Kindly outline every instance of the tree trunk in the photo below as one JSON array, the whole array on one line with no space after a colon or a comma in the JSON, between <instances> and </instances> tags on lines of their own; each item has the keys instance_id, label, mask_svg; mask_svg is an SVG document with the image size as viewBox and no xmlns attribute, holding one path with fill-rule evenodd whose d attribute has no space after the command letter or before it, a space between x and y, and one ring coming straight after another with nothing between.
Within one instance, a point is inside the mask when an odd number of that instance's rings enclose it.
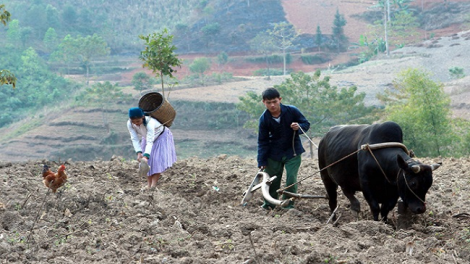
<instances>
[{"instance_id":1,"label":"tree trunk","mask_svg":"<svg viewBox=\"0 0 470 264\"><path fill-rule=\"evenodd\" d=\"M270 73L269 58L267 54L265 57L267 68L267 80L268 80L272 79L270 77Z\"/></svg>"},{"instance_id":2,"label":"tree trunk","mask_svg":"<svg viewBox=\"0 0 470 264\"><path fill-rule=\"evenodd\" d=\"M160 72L161 83L162 87L162 97L165 98L164 89L164 85L163 74L164 73Z\"/></svg>"},{"instance_id":3,"label":"tree trunk","mask_svg":"<svg viewBox=\"0 0 470 264\"><path fill-rule=\"evenodd\" d=\"M87 63L86 68L86 83L88 87L89 84L89 66Z\"/></svg>"},{"instance_id":4,"label":"tree trunk","mask_svg":"<svg viewBox=\"0 0 470 264\"><path fill-rule=\"evenodd\" d=\"M284 47L283 52L283 75L286 75L286 50Z\"/></svg>"},{"instance_id":5,"label":"tree trunk","mask_svg":"<svg viewBox=\"0 0 470 264\"><path fill-rule=\"evenodd\" d=\"M389 48L388 37L387 24L388 26L387 13L387 9L384 5L384 32L385 34L384 39L386 47L386 52L387 56L390 56ZM387 1L388 3L388 0Z\"/></svg>"}]
</instances>

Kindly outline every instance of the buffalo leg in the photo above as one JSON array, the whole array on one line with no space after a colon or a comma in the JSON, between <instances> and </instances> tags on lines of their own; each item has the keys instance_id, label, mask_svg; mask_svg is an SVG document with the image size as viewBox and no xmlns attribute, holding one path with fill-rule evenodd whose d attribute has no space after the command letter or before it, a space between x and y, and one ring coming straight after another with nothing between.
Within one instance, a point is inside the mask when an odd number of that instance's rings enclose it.
<instances>
[{"instance_id":1,"label":"buffalo leg","mask_svg":"<svg viewBox=\"0 0 470 264\"><path fill-rule=\"evenodd\" d=\"M355 191L344 188L342 188L342 190L344 194L348 199L350 202L351 210L355 212L358 215L360 211L360 203L356 197L355 196Z\"/></svg>"},{"instance_id":2,"label":"buffalo leg","mask_svg":"<svg viewBox=\"0 0 470 264\"><path fill-rule=\"evenodd\" d=\"M338 186L330 177L327 172L323 171L321 173L321 177L326 190L329 202L329 206L332 213L336 208L337 204L337 192Z\"/></svg>"},{"instance_id":3,"label":"buffalo leg","mask_svg":"<svg viewBox=\"0 0 470 264\"><path fill-rule=\"evenodd\" d=\"M379 219L380 206L376 199L374 199L371 193L367 191L363 191L364 198L365 198L368 203L372 213L373 217L375 221L378 221ZM368 190L368 188L364 188L364 190Z\"/></svg>"},{"instance_id":4,"label":"buffalo leg","mask_svg":"<svg viewBox=\"0 0 470 264\"><path fill-rule=\"evenodd\" d=\"M389 199L390 202L388 203L383 203L381 207L381 213L382 219L385 223L386 222L388 217L388 213L395 207L396 203L396 201L392 199Z\"/></svg>"}]
</instances>

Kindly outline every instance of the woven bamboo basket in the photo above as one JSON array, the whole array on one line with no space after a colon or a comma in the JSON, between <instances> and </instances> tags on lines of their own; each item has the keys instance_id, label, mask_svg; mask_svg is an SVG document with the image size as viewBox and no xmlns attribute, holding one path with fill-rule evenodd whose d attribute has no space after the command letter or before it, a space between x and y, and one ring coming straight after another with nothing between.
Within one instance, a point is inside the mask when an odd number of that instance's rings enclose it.
<instances>
[{"instance_id":1,"label":"woven bamboo basket","mask_svg":"<svg viewBox=\"0 0 470 264\"><path fill-rule=\"evenodd\" d=\"M168 127L171 126L176 116L176 112L169 102L158 92L153 92L143 95L140 99L138 105L143 110L145 114L149 115L157 119L161 123Z\"/></svg>"}]
</instances>

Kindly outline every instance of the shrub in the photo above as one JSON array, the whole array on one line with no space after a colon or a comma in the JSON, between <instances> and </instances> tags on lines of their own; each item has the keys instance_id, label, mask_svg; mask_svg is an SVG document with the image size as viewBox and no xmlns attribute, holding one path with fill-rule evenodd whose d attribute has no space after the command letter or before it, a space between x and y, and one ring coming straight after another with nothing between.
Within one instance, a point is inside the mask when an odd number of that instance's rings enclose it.
<instances>
[{"instance_id":1,"label":"shrub","mask_svg":"<svg viewBox=\"0 0 470 264\"><path fill-rule=\"evenodd\" d=\"M301 55L301 59L304 64L312 65L315 64L319 64L324 63L331 60L331 59L328 55L323 53L324 54L306 55Z\"/></svg>"}]
</instances>

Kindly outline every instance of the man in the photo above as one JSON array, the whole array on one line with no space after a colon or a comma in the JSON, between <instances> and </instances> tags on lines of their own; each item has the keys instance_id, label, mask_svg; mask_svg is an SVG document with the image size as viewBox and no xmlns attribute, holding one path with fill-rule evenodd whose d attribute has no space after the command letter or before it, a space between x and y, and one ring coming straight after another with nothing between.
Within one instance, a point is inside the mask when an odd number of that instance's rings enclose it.
<instances>
[{"instance_id":1,"label":"man","mask_svg":"<svg viewBox=\"0 0 470 264\"><path fill-rule=\"evenodd\" d=\"M263 103L267 108L260 117L259 122L258 149L258 155L257 159L259 168L262 169L271 176L277 176L270 187L270 195L274 198L278 199L278 194L276 191L280 188L283 171L285 167L286 173L286 186L293 185L285 191L297 193L297 175L301 162L301 155L305 150L302 145L299 134L308 131L310 124L301 112L294 106L281 104L282 98L277 90L273 88L268 88L262 94ZM270 204L266 200L262 206L265 210L274 209L275 205ZM290 209L294 207L294 203L292 201L286 208Z\"/></svg>"}]
</instances>

